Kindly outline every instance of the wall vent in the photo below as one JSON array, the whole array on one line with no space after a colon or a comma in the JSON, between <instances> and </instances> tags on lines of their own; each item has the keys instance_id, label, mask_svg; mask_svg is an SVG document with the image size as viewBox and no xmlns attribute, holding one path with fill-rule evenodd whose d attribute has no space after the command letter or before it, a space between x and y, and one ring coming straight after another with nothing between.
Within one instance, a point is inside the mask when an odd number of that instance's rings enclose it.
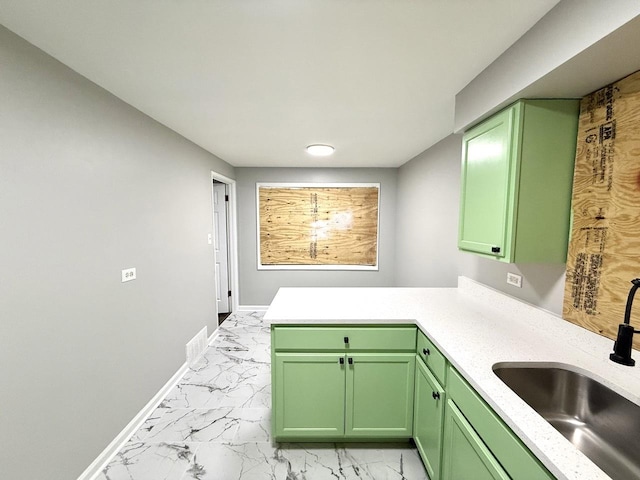
<instances>
[{"instance_id":1,"label":"wall vent","mask_svg":"<svg viewBox=\"0 0 640 480\"><path fill-rule=\"evenodd\" d=\"M191 365L201 356L205 349L207 345L207 329L206 325L203 329L186 344L186 360L189 365Z\"/></svg>"}]
</instances>

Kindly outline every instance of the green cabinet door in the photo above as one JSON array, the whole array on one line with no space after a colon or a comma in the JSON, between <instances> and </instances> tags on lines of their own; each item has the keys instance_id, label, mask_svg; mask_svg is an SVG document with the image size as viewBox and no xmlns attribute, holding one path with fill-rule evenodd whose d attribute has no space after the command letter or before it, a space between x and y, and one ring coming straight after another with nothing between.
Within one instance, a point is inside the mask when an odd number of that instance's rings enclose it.
<instances>
[{"instance_id":1,"label":"green cabinet door","mask_svg":"<svg viewBox=\"0 0 640 480\"><path fill-rule=\"evenodd\" d=\"M346 426L345 433L347 437L408 438L412 437L415 358L415 353L389 353L385 354L367 353L347 354L346 389Z\"/></svg>"},{"instance_id":2,"label":"green cabinet door","mask_svg":"<svg viewBox=\"0 0 640 480\"><path fill-rule=\"evenodd\" d=\"M464 139L461 187L461 200L459 230L459 247L465 250L500 257L504 257L507 240L510 209L510 182L512 182L511 148L516 112L514 107L501 112L466 134Z\"/></svg>"},{"instance_id":3,"label":"green cabinet door","mask_svg":"<svg viewBox=\"0 0 640 480\"><path fill-rule=\"evenodd\" d=\"M416 366L415 398L414 407L414 440L431 480L439 480L442 448L443 427L445 406L445 392L436 379L421 359L417 359Z\"/></svg>"},{"instance_id":4,"label":"green cabinet door","mask_svg":"<svg viewBox=\"0 0 640 480\"><path fill-rule=\"evenodd\" d=\"M571 194L576 144L579 104L578 100L520 100L464 133L463 141L458 248L465 251L507 263L565 263L569 228Z\"/></svg>"},{"instance_id":5,"label":"green cabinet door","mask_svg":"<svg viewBox=\"0 0 640 480\"><path fill-rule=\"evenodd\" d=\"M275 436L282 438L290 437L311 438L338 437L344 435L345 369L344 355L333 353L283 353L275 352L274 392Z\"/></svg>"},{"instance_id":6,"label":"green cabinet door","mask_svg":"<svg viewBox=\"0 0 640 480\"><path fill-rule=\"evenodd\" d=\"M450 480L472 479L477 480L509 480L510 478L451 399L449 399L446 406L445 417L445 425L442 464L442 480Z\"/></svg>"}]
</instances>

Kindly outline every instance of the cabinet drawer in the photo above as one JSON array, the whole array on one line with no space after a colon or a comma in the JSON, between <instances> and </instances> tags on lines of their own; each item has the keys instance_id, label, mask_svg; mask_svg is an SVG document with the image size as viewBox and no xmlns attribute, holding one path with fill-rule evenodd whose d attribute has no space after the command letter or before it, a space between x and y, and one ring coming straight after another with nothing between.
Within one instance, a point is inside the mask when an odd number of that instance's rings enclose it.
<instances>
[{"instance_id":1,"label":"cabinet drawer","mask_svg":"<svg viewBox=\"0 0 640 480\"><path fill-rule=\"evenodd\" d=\"M274 326L272 340L273 349L277 351L358 351L374 350L395 351L414 351L416 344L416 326L369 326L365 327L355 326L342 327L326 326L315 327L297 326Z\"/></svg>"},{"instance_id":2,"label":"cabinet drawer","mask_svg":"<svg viewBox=\"0 0 640 480\"><path fill-rule=\"evenodd\" d=\"M466 382L454 368L449 367L447 394L455 403L492 453L499 461L511 478L516 478L520 480L537 480L546 479L550 480L555 479L511 430Z\"/></svg>"},{"instance_id":3,"label":"cabinet drawer","mask_svg":"<svg viewBox=\"0 0 640 480\"><path fill-rule=\"evenodd\" d=\"M447 363L446 359L426 336L422 332L418 331L417 350L417 354L425 363L443 386L446 386L446 379Z\"/></svg>"}]
</instances>

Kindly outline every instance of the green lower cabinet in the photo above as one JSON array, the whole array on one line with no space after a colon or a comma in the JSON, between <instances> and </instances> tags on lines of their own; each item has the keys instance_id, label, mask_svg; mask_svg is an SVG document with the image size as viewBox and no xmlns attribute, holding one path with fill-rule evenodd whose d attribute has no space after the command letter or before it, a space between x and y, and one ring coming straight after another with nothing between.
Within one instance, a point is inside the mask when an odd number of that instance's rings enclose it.
<instances>
[{"instance_id":1,"label":"green lower cabinet","mask_svg":"<svg viewBox=\"0 0 640 480\"><path fill-rule=\"evenodd\" d=\"M555 478L540 462L504 422L454 368L450 367L448 375L447 391L448 399L458 415L462 414L464 422L471 429L486 451L490 451L491 458L498 462L510 478L518 480L551 480ZM449 414L448 407L445 430L449 432L452 428L449 418L455 414ZM451 445L451 440L447 443L447 433L445 433L445 451ZM453 476L444 478L465 478ZM490 478L504 478L502 477L486 477Z\"/></svg>"},{"instance_id":2,"label":"green lower cabinet","mask_svg":"<svg viewBox=\"0 0 640 480\"><path fill-rule=\"evenodd\" d=\"M287 326L272 328L272 429L276 441L321 441L325 442L414 439L429 476L430 480L483 480L487 479L552 480L553 476L476 391L424 335L417 336L415 327L402 326L385 328L342 326L300 328ZM379 350L387 345L389 351Z\"/></svg>"},{"instance_id":3,"label":"green lower cabinet","mask_svg":"<svg viewBox=\"0 0 640 480\"><path fill-rule=\"evenodd\" d=\"M346 428L345 433L347 437L385 438L408 438L412 437L415 357L413 353L356 353L347 355L346 386Z\"/></svg>"},{"instance_id":4,"label":"green lower cabinet","mask_svg":"<svg viewBox=\"0 0 640 480\"><path fill-rule=\"evenodd\" d=\"M451 399L449 399L446 406L442 472L442 480L459 480L463 479L484 480L507 480L511 479Z\"/></svg>"},{"instance_id":5,"label":"green lower cabinet","mask_svg":"<svg viewBox=\"0 0 640 480\"><path fill-rule=\"evenodd\" d=\"M418 359L416 365L415 399L414 412L414 440L427 471L430 480L440 480L443 428L446 396L444 390L422 360Z\"/></svg>"},{"instance_id":6,"label":"green lower cabinet","mask_svg":"<svg viewBox=\"0 0 640 480\"><path fill-rule=\"evenodd\" d=\"M333 438L344 435L345 370L344 355L333 353L279 353L274 354L275 362L274 402L275 416L275 437Z\"/></svg>"},{"instance_id":7,"label":"green lower cabinet","mask_svg":"<svg viewBox=\"0 0 640 480\"><path fill-rule=\"evenodd\" d=\"M357 438L369 439L376 438L411 438L413 431L413 408L415 361L415 354L403 353L376 354L372 353L355 353L346 355L338 353L285 353L275 352L274 357L275 372L274 385L275 435L277 439L328 439L333 440Z\"/></svg>"}]
</instances>

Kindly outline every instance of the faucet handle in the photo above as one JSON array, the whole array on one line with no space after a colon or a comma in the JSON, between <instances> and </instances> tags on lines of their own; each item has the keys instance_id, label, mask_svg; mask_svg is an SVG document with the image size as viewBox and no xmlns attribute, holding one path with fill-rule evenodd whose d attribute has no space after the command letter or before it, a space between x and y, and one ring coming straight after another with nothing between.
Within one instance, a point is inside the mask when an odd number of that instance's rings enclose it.
<instances>
[{"instance_id":1,"label":"faucet handle","mask_svg":"<svg viewBox=\"0 0 640 480\"><path fill-rule=\"evenodd\" d=\"M635 360L631 358L631 353L633 341L633 334L637 331L627 323L623 323L619 324L617 340L614 343L614 352L610 354L610 358L613 362L628 366L635 366Z\"/></svg>"}]
</instances>

